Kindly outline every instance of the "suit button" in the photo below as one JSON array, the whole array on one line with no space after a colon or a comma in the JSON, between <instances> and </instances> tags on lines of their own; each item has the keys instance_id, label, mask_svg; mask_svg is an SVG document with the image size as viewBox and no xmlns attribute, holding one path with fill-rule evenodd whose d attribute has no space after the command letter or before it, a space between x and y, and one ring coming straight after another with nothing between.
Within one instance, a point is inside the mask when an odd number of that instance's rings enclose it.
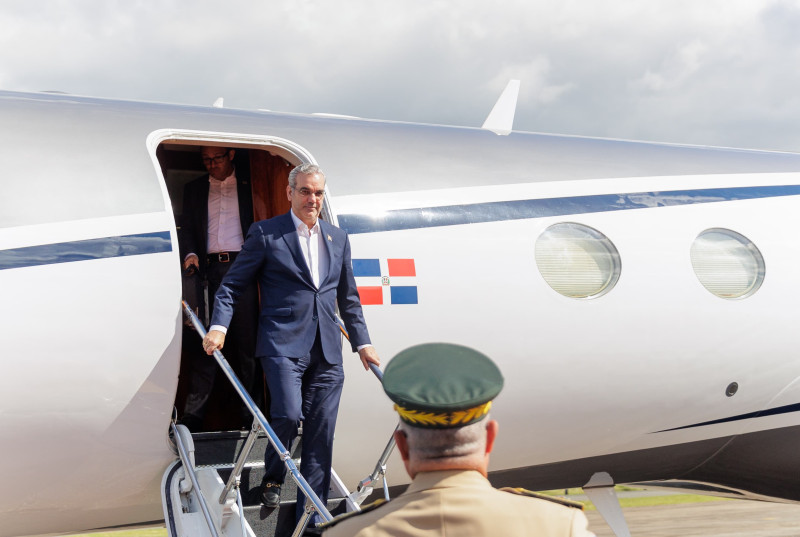
<instances>
[{"instance_id":1,"label":"suit button","mask_svg":"<svg viewBox=\"0 0 800 537\"><path fill-rule=\"evenodd\" d=\"M313 315L312 318L312 320L317 320L318 318L318 316L317 315Z\"/></svg>"}]
</instances>

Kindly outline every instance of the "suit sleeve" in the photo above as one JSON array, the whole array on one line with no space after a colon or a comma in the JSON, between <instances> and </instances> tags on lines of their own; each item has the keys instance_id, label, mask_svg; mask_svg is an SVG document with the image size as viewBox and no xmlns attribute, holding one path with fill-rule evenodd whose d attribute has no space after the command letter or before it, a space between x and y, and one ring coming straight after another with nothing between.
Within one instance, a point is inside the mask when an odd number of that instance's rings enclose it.
<instances>
[{"instance_id":1,"label":"suit sleeve","mask_svg":"<svg viewBox=\"0 0 800 537\"><path fill-rule=\"evenodd\" d=\"M353 353L357 351L357 347L361 345L370 344L371 342L362 309L353 272L350 248L349 237L345 236L345 241L340 281L337 290L337 297L339 309L346 328Z\"/></svg>"},{"instance_id":2,"label":"suit sleeve","mask_svg":"<svg viewBox=\"0 0 800 537\"><path fill-rule=\"evenodd\" d=\"M215 296L215 301L211 324L229 327L232 318L235 305L239 297L255 279L258 272L264 261L266 245L262 229L256 224L252 224L248 232L243 247L223 279Z\"/></svg>"}]
</instances>

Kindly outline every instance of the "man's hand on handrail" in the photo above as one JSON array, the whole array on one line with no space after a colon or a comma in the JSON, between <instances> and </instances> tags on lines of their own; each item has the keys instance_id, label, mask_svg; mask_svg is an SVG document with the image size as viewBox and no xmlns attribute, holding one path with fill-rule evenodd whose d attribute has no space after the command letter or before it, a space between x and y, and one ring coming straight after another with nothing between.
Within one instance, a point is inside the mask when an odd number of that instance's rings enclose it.
<instances>
[{"instance_id":1,"label":"man's hand on handrail","mask_svg":"<svg viewBox=\"0 0 800 537\"><path fill-rule=\"evenodd\" d=\"M208 355L212 355L215 350L220 350L223 348L225 339L225 334L218 330L210 330L203 339L203 348Z\"/></svg>"},{"instance_id":2,"label":"man's hand on handrail","mask_svg":"<svg viewBox=\"0 0 800 537\"><path fill-rule=\"evenodd\" d=\"M359 357L363 365L365 370L370 370L370 364L375 364L376 366L380 366L380 359L374 347L370 345L362 348L358 351Z\"/></svg>"}]
</instances>

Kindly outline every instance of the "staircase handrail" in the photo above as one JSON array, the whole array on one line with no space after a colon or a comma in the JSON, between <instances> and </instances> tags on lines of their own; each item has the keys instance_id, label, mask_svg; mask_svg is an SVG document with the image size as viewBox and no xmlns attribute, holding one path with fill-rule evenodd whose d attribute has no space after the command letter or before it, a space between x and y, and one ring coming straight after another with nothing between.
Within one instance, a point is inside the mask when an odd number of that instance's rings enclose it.
<instances>
[{"instance_id":1,"label":"staircase handrail","mask_svg":"<svg viewBox=\"0 0 800 537\"><path fill-rule=\"evenodd\" d=\"M302 491L315 510L324 521L330 521L333 517L299 471L290 454L277 436L265 417L234 372L230 365L219 350L214 350L213 356L254 418L265 432L269 442L281 458L297 485ZM201 338L205 338L207 333L203 325L186 302L182 301L184 313L190 321Z\"/></svg>"},{"instance_id":2,"label":"staircase handrail","mask_svg":"<svg viewBox=\"0 0 800 537\"><path fill-rule=\"evenodd\" d=\"M339 327L341 332L348 341L350 340L349 335L345 327L344 322L338 315L335 315L335 319ZM370 362L369 366L374 375L377 377L378 381L382 383L383 374L379 367L375 364Z\"/></svg>"},{"instance_id":3,"label":"staircase handrail","mask_svg":"<svg viewBox=\"0 0 800 537\"><path fill-rule=\"evenodd\" d=\"M384 497L388 502L389 498L388 486L385 479L386 469L386 464L396 444L393 433L384 449L371 474L359 482L356 490L348 496L348 505L354 504L359 506L372 492L374 483L381 477L384 491ZM378 380L382 385L383 379L383 373L379 367L373 363L369 363L369 367ZM349 336L342 320L337 314L336 320L343 335L349 342Z\"/></svg>"},{"instance_id":4,"label":"staircase handrail","mask_svg":"<svg viewBox=\"0 0 800 537\"><path fill-rule=\"evenodd\" d=\"M202 494L200 486L188 452L184 444L180 430L174 421L170 424L178 454L184 469L185 474L189 477L193 488L197 494L200 507L204 518L207 524L212 537L219 537L216 527L214 523L205 498Z\"/></svg>"}]
</instances>

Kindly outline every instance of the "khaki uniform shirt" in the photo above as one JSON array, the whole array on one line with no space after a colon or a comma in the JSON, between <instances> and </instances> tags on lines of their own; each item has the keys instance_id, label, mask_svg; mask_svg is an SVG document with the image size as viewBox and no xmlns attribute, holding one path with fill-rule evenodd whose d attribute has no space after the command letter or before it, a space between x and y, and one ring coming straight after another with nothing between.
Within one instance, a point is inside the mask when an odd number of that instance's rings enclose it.
<instances>
[{"instance_id":1,"label":"khaki uniform shirt","mask_svg":"<svg viewBox=\"0 0 800 537\"><path fill-rule=\"evenodd\" d=\"M456 470L456 471L420 472L403 494L371 511L345 518L324 531L324 537L384 537L453 536L464 537L481 536L594 537L593 533L587 530L587 519L581 510L546 500L496 490L478 471Z\"/></svg>"}]
</instances>

